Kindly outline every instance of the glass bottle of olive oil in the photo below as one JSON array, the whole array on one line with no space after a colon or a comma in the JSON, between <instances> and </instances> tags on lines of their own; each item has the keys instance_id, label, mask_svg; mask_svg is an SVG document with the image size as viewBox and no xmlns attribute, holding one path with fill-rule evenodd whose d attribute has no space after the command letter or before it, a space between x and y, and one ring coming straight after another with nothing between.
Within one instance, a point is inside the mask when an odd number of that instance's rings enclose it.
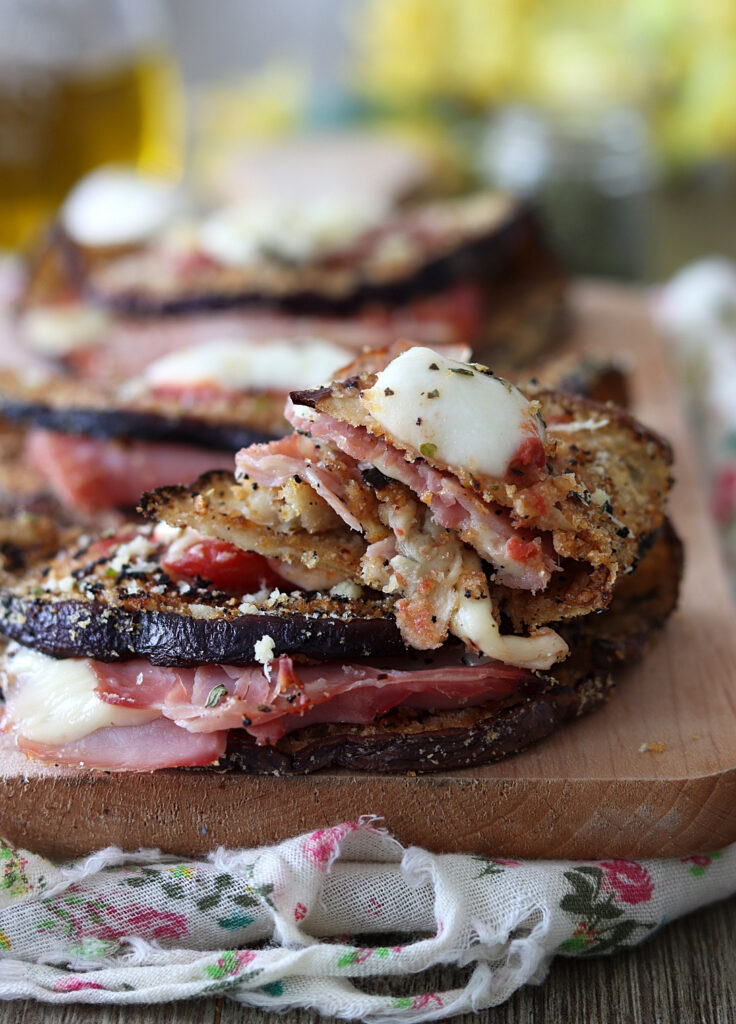
<instances>
[{"instance_id":1,"label":"glass bottle of olive oil","mask_svg":"<svg viewBox=\"0 0 736 1024\"><path fill-rule=\"evenodd\" d=\"M181 97L176 65L161 43L160 33L150 31L153 0L35 0L0 0L0 249L25 246L30 243L75 182L88 171L103 164L126 164L147 172L177 177L181 169Z\"/></svg>"}]
</instances>

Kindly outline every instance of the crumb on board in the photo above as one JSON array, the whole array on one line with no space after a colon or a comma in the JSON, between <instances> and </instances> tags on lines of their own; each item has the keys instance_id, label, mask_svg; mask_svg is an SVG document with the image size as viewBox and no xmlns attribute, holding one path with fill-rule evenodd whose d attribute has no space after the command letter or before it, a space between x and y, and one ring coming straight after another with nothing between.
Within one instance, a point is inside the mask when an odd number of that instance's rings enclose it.
<instances>
[{"instance_id":1,"label":"crumb on board","mask_svg":"<svg viewBox=\"0 0 736 1024\"><path fill-rule=\"evenodd\" d=\"M702 738L700 733L697 732L692 734L692 739L695 740L699 740Z\"/></svg>"},{"instance_id":2,"label":"crumb on board","mask_svg":"<svg viewBox=\"0 0 736 1024\"><path fill-rule=\"evenodd\" d=\"M639 748L639 753L651 752L652 753L663 753L666 749L666 743L662 742L650 742L652 741L643 743Z\"/></svg>"}]
</instances>

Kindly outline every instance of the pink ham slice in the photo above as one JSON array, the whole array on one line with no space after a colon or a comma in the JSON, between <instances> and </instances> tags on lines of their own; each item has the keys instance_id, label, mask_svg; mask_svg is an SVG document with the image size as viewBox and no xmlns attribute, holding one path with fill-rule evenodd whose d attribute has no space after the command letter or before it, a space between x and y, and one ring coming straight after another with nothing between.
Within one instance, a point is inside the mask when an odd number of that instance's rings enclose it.
<instances>
[{"instance_id":1,"label":"pink ham slice","mask_svg":"<svg viewBox=\"0 0 736 1024\"><path fill-rule=\"evenodd\" d=\"M118 441L55 433L37 429L29 433L26 450L28 460L56 495L66 504L86 512L116 508L135 508L142 493L159 487L178 483L185 484L203 473L216 468L229 468L233 454L174 444L144 441Z\"/></svg>"},{"instance_id":2,"label":"pink ham slice","mask_svg":"<svg viewBox=\"0 0 736 1024\"><path fill-rule=\"evenodd\" d=\"M30 741L21 735L17 740L18 747L32 758L63 765L81 766L103 770L147 771L170 767L198 767L214 764L224 755L227 733L222 731L194 734L189 733L162 717L146 724L128 727L112 726L100 729L74 742L57 746Z\"/></svg>"},{"instance_id":3,"label":"pink ham slice","mask_svg":"<svg viewBox=\"0 0 736 1024\"><path fill-rule=\"evenodd\" d=\"M479 701L498 700L516 692L521 685L543 685L541 678L523 669L496 662L475 666L462 665L456 654L440 653L432 657L410 658L392 666L371 663L296 665L285 655L270 663L268 676L261 667L210 666L194 669L156 667L140 659L119 665L90 661L98 679L97 693L104 701L139 709L157 710L188 732L199 733L244 727L261 742L274 742L289 731L317 721L364 723L373 720L399 704L428 708L449 708Z\"/></svg>"},{"instance_id":4,"label":"pink ham slice","mask_svg":"<svg viewBox=\"0 0 736 1024\"><path fill-rule=\"evenodd\" d=\"M240 450L235 457L237 472L262 486L271 487L280 487L290 478L304 472L306 461L319 458L319 451L312 440L295 433L283 438L262 444L255 444Z\"/></svg>"},{"instance_id":5,"label":"pink ham slice","mask_svg":"<svg viewBox=\"0 0 736 1024\"><path fill-rule=\"evenodd\" d=\"M6 726L16 733L17 746L31 757L59 764L107 770L146 771L169 767L206 766L214 763L225 754L228 730L244 728L261 744L273 743L291 731L322 722L368 724L398 705L427 709L449 709L502 700L523 689L526 694L542 688L549 681L543 676L495 661L471 667L461 663L458 653L442 651L430 657L407 657L388 666L374 662L296 666L286 655L272 661L268 678L262 667L209 666L196 669L155 667L142 660L113 664L88 661L98 680L97 695L107 703L160 712L160 716L143 725L105 727L71 743L55 745L32 741L22 735L23 723L6 720Z\"/></svg>"},{"instance_id":6,"label":"pink ham slice","mask_svg":"<svg viewBox=\"0 0 736 1024\"><path fill-rule=\"evenodd\" d=\"M340 451L335 451L333 461L338 465L327 468L320 464L320 449L312 440L302 435L294 434L278 440L242 449L235 456L237 474L241 477L245 476L262 486L271 487L280 487L291 477L297 476L305 481L343 520L352 529L362 533L362 524L350 511L343 498L344 485L350 479L360 478L356 465L342 457Z\"/></svg>"},{"instance_id":7,"label":"pink ham slice","mask_svg":"<svg viewBox=\"0 0 736 1024\"><path fill-rule=\"evenodd\" d=\"M512 587L537 591L545 588L555 566L540 538L527 531L513 528L508 510L489 506L451 474L434 469L422 459L410 463L401 452L366 430L321 414L307 418L288 400L285 414L296 430L309 431L312 436L329 442L348 457L336 470L318 464L322 453L314 441L299 434L278 441L241 450L236 456L236 471L265 486L277 486L295 474L305 478L353 530L361 527L341 500L345 477L356 474L356 463L370 463L386 475L405 484L428 503L434 519L442 526L455 531L464 531L469 543L497 567L497 579Z\"/></svg>"}]
</instances>

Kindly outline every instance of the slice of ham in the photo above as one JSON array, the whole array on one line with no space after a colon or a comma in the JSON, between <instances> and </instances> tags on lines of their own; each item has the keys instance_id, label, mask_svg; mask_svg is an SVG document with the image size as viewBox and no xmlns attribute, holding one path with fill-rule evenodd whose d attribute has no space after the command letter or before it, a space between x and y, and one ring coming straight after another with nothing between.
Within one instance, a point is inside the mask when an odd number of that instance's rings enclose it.
<instances>
[{"instance_id":1,"label":"slice of ham","mask_svg":"<svg viewBox=\"0 0 736 1024\"><path fill-rule=\"evenodd\" d=\"M407 656L382 665L378 660L303 666L282 655L265 667L206 666L197 669L156 667L143 660L109 664L86 659L84 665L97 680L93 694L109 705L153 712L156 717L143 723L105 726L66 743L34 740L23 735L24 720L13 721L19 686L37 686L39 678L15 678L11 683L16 700L10 702L3 725L15 735L18 747L32 757L60 764L110 770L147 771L165 767L202 766L215 763L224 754L228 730L244 728L260 744L274 743L287 733L317 723L366 724L398 706L429 710L450 710L533 693L548 684L548 677L497 661L464 665L457 650L443 650L430 657ZM35 673L45 671L42 663Z\"/></svg>"},{"instance_id":2,"label":"slice of ham","mask_svg":"<svg viewBox=\"0 0 736 1024\"><path fill-rule=\"evenodd\" d=\"M89 662L98 679L97 695L106 702L138 709L156 710L188 732L198 733L243 728L263 742L273 742L288 731L316 721L368 722L400 704L418 700L421 707L456 707L470 700L491 700L504 698L538 678L528 671L495 661L473 666L463 665L456 654L449 656L442 652L431 658L410 658L384 666L375 661L346 664L296 665L285 655L271 663L267 674L260 665L246 667L208 666L194 669L158 667L140 659L121 664Z\"/></svg>"},{"instance_id":3,"label":"slice of ham","mask_svg":"<svg viewBox=\"0 0 736 1024\"><path fill-rule=\"evenodd\" d=\"M346 482L351 479L359 479L359 471L355 464L341 456L339 451L331 453L331 466L324 465L319 445L303 435L296 433L278 440L242 449L235 456L236 473L240 479L246 477L262 486L271 487L281 487L291 476L303 479L343 520L352 529L362 533L363 525L351 512L344 500L343 493Z\"/></svg>"},{"instance_id":4,"label":"slice of ham","mask_svg":"<svg viewBox=\"0 0 736 1024\"><path fill-rule=\"evenodd\" d=\"M318 459L319 451L313 441L301 435L294 433L283 438L262 444L255 444L241 450L235 455L236 470L239 477L246 477L261 486L272 487L282 486L289 478L302 473L308 460Z\"/></svg>"},{"instance_id":5,"label":"slice of ham","mask_svg":"<svg viewBox=\"0 0 736 1024\"><path fill-rule=\"evenodd\" d=\"M147 724L126 727L114 726L100 729L76 741L57 746L31 741L21 735L17 737L17 747L31 757L56 764L119 771L148 771L169 767L200 767L214 764L224 755L227 733L216 731L194 735L183 730L162 716Z\"/></svg>"},{"instance_id":6,"label":"slice of ham","mask_svg":"<svg viewBox=\"0 0 736 1024\"><path fill-rule=\"evenodd\" d=\"M386 476L404 483L428 505L434 518L441 526L460 533L463 540L476 550L494 566L498 580L512 587L537 591L545 588L554 568L553 561L545 550L541 539L529 531L513 528L509 510L485 502L450 473L436 469L420 458L409 462L402 452L370 433L365 427L352 425L323 413L305 415L303 409L288 402L285 415L296 429L309 431L313 438L330 442L357 462L371 464Z\"/></svg>"},{"instance_id":7,"label":"slice of ham","mask_svg":"<svg viewBox=\"0 0 736 1024\"><path fill-rule=\"evenodd\" d=\"M26 445L27 459L56 495L66 504L86 512L116 508L134 508L138 503L142 493L159 487L178 483L185 484L203 473L216 468L229 468L233 454L182 445L144 441L120 441L90 438L35 429L29 433Z\"/></svg>"},{"instance_id":8,"label":"slice of ham","mask_svg":"<svg viewBox=\"0 0 736 1024\"><path fill-rule=\"evenodd\" d=\"M352 317L306 317L259 310L190 312L180 316L169 315L147 318L118 318L111 327L103 345L77 349L66 358L77 372L92 379L123 379L139 375L153 361L179 349L226 337L260 340L295 338L319 338L339 344L356 352L384 348L402 337L411 338L413 343L429 345L442 351L444 346L471 344L475 339L483 310L473 285L461 285L430 298L419 300L413 305L392 309L376 306Z\"/></svg>"}]
</instances>

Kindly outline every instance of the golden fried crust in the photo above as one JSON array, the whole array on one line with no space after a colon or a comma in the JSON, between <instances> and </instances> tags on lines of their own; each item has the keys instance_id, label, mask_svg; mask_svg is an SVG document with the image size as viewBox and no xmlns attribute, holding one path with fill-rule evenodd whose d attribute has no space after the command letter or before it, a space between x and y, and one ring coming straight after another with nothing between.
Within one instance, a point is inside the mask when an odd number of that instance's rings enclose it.
<instances>
[{"instance_id":1,"label":"golden fried crust","mask_svg":"<svg viewBox=\"0 0 736 1024\"><path fill-rule=\"evenodd\" d=\"M291 479L281 488L264 488L249 482L239 483L230 473L214 472L202 476L189 487L179 486L163 488L143 496L140 509L145 516L179 527L193 527L205 535L232 543L245 550L252 551L289 563L300 562L308 568L319 568L342 573L345 577L358 576L360 559L365 549L364 538L346 526L321 498L308 485Z\"/></svg>"},{"instance_id":2,"label":"golden fried crust","mask_svg":"<svg viewBox=\"0 0 736 1024\"><path fill-rule=\"evenodd\" d=\"M562 560L572 559L607 569L605 588L609 593L617 575L634 564L641 542L661 525L670 482L671 446L623 410L577 397L529 386L525 389L528 398L538 401L547 426L549 475L530 483L475 479L460 467L448 466L435 458L423 460L441 471L450 472L491 504L509 507L515 525L550 533L555 554ZM298 396L318 411L361 428L405 451L408 461L423 459L388 435L360 401L360 393L374 384L375 374L369 374Z\"/></svg>"},{"instance_id":3,"label":"golden fried crust","mask_svg":"<svg viewBox=\"0 0 736 1024\"><path fill-rule=\"evenodd\" d=\"M623 361L594 355L582 355L575 352L566 352L548 359L534 368L533 379L524 378L530 385L567 393L591 400L606 403L610 402L622 408L630 408L628 369ZM517 381L522 390L526 390L528 385ZM494 365L495 370L500 371L500 367ZM516 380L518 373L511 378Z\"/></svg>"}]
</instances>

